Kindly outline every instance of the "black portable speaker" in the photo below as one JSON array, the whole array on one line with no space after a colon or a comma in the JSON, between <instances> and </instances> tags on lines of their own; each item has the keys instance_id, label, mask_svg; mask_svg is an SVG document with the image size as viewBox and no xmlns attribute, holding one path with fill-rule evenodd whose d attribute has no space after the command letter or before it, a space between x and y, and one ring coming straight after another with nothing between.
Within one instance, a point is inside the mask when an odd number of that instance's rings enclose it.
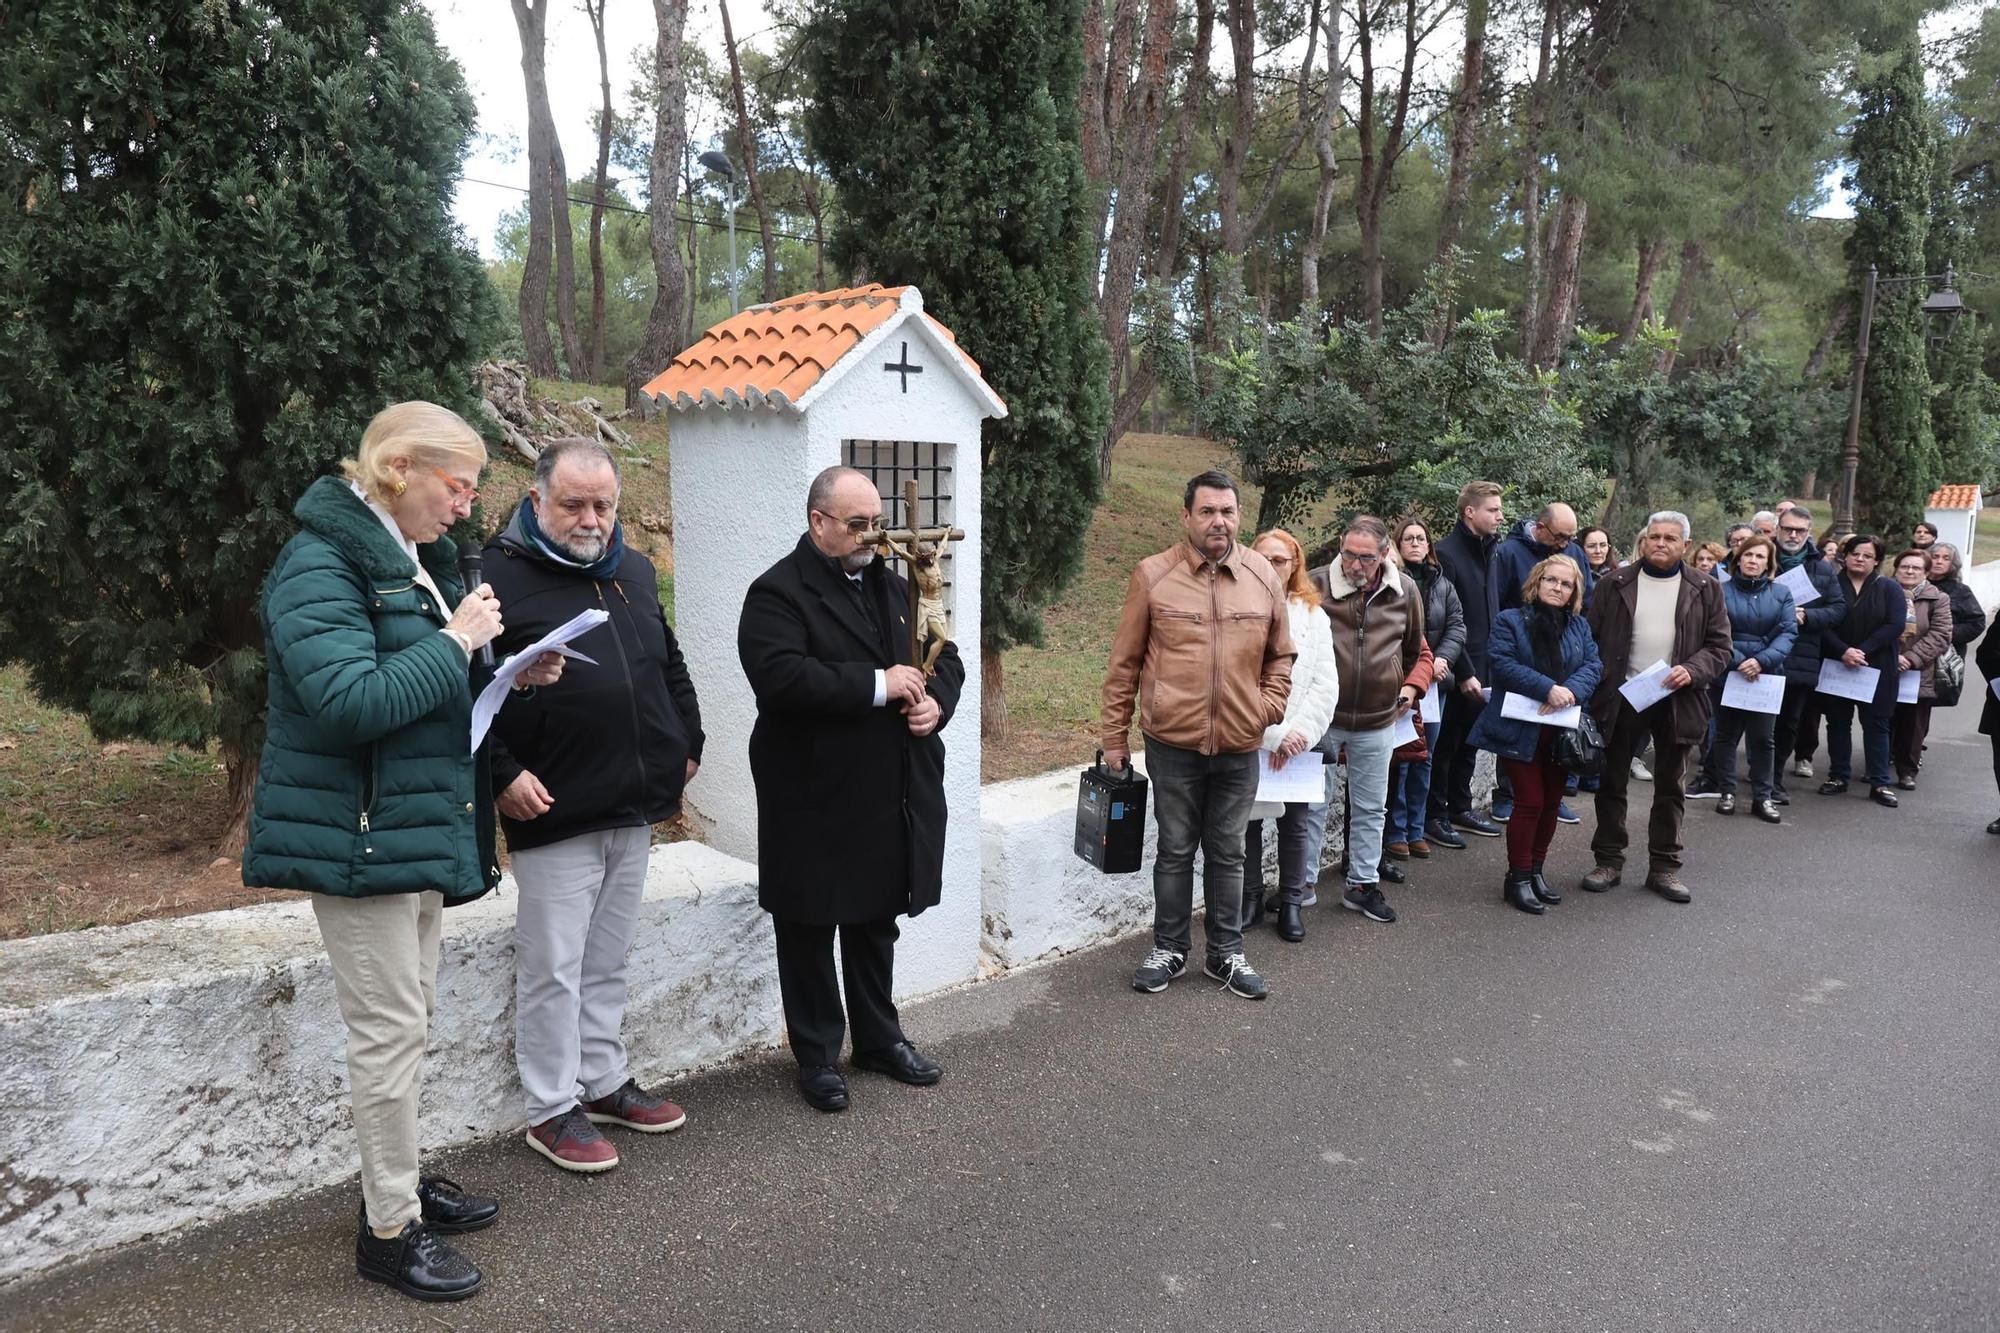
<instances>
[{"instance_id":1,"label":"black portable speaker","mask_svg":"<svg viewBox=\"0 0 2000 1333\"><path fill-rule=\"evenodd\" d=\"M1075 830L1075 854L1106 873L1130 873L1141 868L1148 781L1128 762L1123 776L1116 776L1104 767L1102 750L1098 750L1095 763L1081 772Z\"/></svg>"}]
</instances>

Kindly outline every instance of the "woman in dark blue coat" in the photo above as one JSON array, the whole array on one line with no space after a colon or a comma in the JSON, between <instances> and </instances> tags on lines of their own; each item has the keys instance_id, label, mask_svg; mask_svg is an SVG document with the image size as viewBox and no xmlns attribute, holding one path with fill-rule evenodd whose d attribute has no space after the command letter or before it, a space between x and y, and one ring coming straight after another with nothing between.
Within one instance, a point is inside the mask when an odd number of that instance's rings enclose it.
<instances>
[{"instance_id":1,"label":"woman in dark blue coat","mask_svg":"<svg viewBox=\"0 0 2000 1333\"><path fill-rule=\"evenodd\" d=\"M1732 635L1732 672L1753 683L1768 672L1781 676L1798 632L1798 619L1791 591L1771 578L1778 552L1768 537L1752 536L1729 558L1730 578L1722 587ZM1722 705L1723 682L1716 685L1717 705L1713 754L1719 793L1715 812L1730 816L1736 809L1736 747L1747 734L1754 815L1772 825L1782 821L1776 802L1776 761L1774 730L1778 715Z\"/></svg>"},{"instance_id":2,"label":"woman in dark blue coat","mask_svg":"<svg viewBox=\"0 0 2000 1333\"><path fill-rule=\"evenodd\" d=\"M1843 619L1822 629L1823 658L1841 661L1850 667L1873 666L1880 672L1875 695L1867 704L1827 694L1821 694L1830 763L1828 780L1818 788L1821 795L1836 795L1848 791L1852 759L1852 722L1858 706L1861 717L1865 758L1872 800L1890 809L1898 805L1891 772L1891 729L1898 684L1897 650L1908 615L1907 597L1893 580L1881 576L1881 564L1887 549L1882 541L1871 534L1856 534L1841 546L1841 572L1834 590L1846 609Z\"/></svg>"},{"instance_id":3,"label":"woman in dark blue coat","mask_svg":"<svg viewBox=\"0 0 2000 1333\"><path fill-rule=\"evenodd\" d=\"M1559 807L1567 775L1553 757L1556 727L1502 716L1503 698L1509 693L1534 699L1545 714L1589 700L1602 674L1598 650L1583 612L1582 576L1568 556L1552 556L1533 566L1522 589L1522 605L1502 612L1493 623L1488 651L1494 692L1468 736L1468 744L1494 753L1514 785L1514 812L1507 828L1509 867L1503 888L1503 900L1520 910L1538 915L1561 898L1544 877L1543 866L1558 823Z\"/></svg>"}]
</instances>

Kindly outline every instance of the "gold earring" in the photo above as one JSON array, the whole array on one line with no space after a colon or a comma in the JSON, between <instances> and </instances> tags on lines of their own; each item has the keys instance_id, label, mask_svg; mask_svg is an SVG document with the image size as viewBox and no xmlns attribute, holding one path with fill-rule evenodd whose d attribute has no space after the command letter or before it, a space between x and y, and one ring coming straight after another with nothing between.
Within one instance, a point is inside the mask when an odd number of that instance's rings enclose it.
<instances>
[{"instance_id":1,"label":"gold earring","mask_svg":"<svg viewBox=\"0 0 2000 1333\"><path fill-rule=\"evenodd\" d=\"M392 494L397 497L403 496L407 489L407 482L399 479L393 487Z\"/></svg>"}]
</instances>

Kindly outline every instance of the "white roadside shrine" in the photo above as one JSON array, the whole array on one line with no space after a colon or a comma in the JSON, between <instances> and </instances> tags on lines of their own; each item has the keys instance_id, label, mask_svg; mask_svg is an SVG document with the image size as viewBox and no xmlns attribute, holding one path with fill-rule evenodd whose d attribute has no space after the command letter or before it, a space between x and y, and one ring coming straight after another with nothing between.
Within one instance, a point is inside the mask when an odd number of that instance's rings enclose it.
<instances>
[{"instance_id":1,"label":"white roadside shrine","mask_svg":"<svg viewBox=\"0 0 2000 1333\"><path fill-rule=\"evenodd\" d=\"M756 860L757 818L747 747L757 708L737 655L737 627L746 590L757 575L793 548L806 525L805 500L811 479L829 465L852 465L875 479L890 528L958 526L967 536L944 551L945 606L967 674L958 709L944 735L948 811L942 902L906 926L895 969L898 997L930 992L974 977L979 967L981 924L980 783L980 423L1007 410L947 329L926 314L917 288L870 286L794 296L745 310L710 329L643 390L670 411L675 628L700 698L708 744L687 804L713 846L746 861ZM918 514L904 514L905 481L918 482ZM867 874L858 867L829 867L830 873Z\"/></svg>"}]
</instances>

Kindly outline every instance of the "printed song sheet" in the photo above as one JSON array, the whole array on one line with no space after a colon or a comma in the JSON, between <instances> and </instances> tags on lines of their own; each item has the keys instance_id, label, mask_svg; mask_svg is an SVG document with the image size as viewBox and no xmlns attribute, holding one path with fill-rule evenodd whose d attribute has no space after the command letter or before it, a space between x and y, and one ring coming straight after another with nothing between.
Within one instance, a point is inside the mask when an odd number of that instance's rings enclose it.
<instances>
[{"instance_id":1,"label":"printed song sheet","mask_svg":"<svg viewBox=\"0 0 2000 1333\"><path fill-rule=\"evenodd\" d=\"M1575 729L1580 725L1581 705L1575 705L1546 714L1540 712L1541 702L1524 695L1510 693L1503 695L1501 712L1503 717L1570 729Z\"/></svg>"},{"instance_id":2,"label":"printed song sheet","mask_svg":"<svg viewBox=\"0 0 2000 1333\"><path fill-rule=\"evenodd\" d=\"M475 700L471 722L470 751L476 753L519 674L543 653L553 651L573 660L596 666L595 660L566 645L609 619L608 611L592 607L580 613L571 620L500 664L493 679Z\"/></svg>"},{"instance_id":3,"label":"printed song sheet","mask_svg":"<svg viewBox=\"0 0 2000 1333\"><path fill-rule=\"evenodd\" d=\"M1879 669L1872 667L1851 668L1835 658L1823 660L1817 688L1817 692L1865 703L1873 702L1880 675Z\"/></svg>"},{"instance_id":4,"label":"printed song sheet","mask_svg":"<svg viewBox=\"0 0 2000 1333\"><path fill-rule=\"evenodd\" d=\"M1622 685L1619 690L1636 712L1644 712L1674 692L1661 683L1671 669L1665 660L1659 660Z\"/></svg>"},{"instance_id":5,"label":"printed song sheet","mask_svg":"<svg viewBox=\"0 0 2000 1333\"><path fill-rule=\"evenodd\" d=\"M1315 803L1325 799L1324 757L1319 751L1307 750L1288 760L1281 769L1272 766L1276 756L1268 751L1259 751L1262 770L1255 800L1259 803Z\"/></svg>"},{"instance_id":6,"label":"printed song sheet","mask_svg":"<svg viewBox=\"0 0 2000 1333\"><path fill-rule=\"evenodd\" d=\"M1738 671L1731 670L1726 677L1722 694L1722 706L1740 710L1773 715L1780 713L1783 701L1786 681L1782 673L1770 672L1760 674L1755 681L1746 680Z\"/></svg>"},{"instance_id":7,"label":"printed song sheet","mask_svg":"<svg viewBox=\"0 0 2000 1333\"><path fill-rule=\"evenodd\" d=\"M1820 593L1813 583L1805 568L1801 566L1788 571L1774 580L1777 584L1786 588L1791 592L1795 607L1803 607L1820 599Z\"/></svg>"}]
</instances>

